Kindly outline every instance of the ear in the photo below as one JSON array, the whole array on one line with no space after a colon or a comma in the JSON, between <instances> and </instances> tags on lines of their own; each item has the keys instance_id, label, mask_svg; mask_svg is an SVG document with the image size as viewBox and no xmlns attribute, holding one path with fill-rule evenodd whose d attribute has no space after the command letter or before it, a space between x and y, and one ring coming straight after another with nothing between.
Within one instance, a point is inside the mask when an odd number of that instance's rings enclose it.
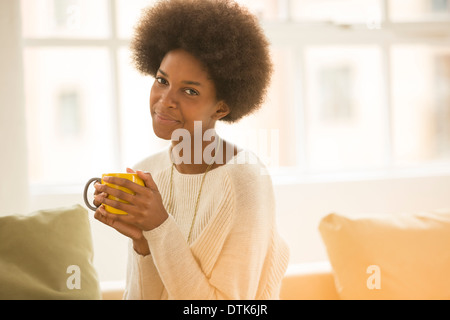
<instances>
[{"instance_id":1,"label":"ear","mask_svg":"<svg viewBox=\"0 0 450 320\"><path fill-rule=\"evenodd\" d=\"M216 110L212 117L213 117L214 120L219 120L224 117L228 115L231 111L229 107L225 102L226 101L220 100L216 105Z\"/></svg>"}]
</instances>

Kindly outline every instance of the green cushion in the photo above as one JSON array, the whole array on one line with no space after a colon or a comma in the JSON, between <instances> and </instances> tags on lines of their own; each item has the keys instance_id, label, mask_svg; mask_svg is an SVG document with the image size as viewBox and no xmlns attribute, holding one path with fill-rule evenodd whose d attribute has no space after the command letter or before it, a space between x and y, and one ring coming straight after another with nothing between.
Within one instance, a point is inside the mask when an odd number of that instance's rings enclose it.
<instances>
[{"instance_id":1,"label":"green cushion","mask_svg":"<svg viewBox=\"0 0 450 320\"><path fill-rule=\"evenodd\" d=\"M101 295L97 273L93 266L93 247L89 220L87 211L79 205L69 207L38 211L26 216L15 215L0 217L0 299L100 299Z\"/></svg>"}]
</instances>

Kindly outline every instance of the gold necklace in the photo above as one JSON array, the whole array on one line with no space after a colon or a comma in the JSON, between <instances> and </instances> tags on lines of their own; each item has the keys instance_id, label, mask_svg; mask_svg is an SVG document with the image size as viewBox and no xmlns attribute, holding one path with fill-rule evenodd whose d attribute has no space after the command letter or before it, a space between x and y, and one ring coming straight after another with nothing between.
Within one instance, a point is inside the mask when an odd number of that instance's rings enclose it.
<instances>
[{"instance_id":1,"label":"gold necklace","mask_svg":"<svg viewBox=\"0 0 450 320\"><path fill-rule=\"evenodd\" d=\"M199 200L201 196L203 184L204 184L205 178L207 174L210 170L213 164L214 164L221 145L221 139L222 138L218 137L218 146L215 153L214 157L212 161L208 166L206 170L203 175L199 192L196 201L194 214L191 225L187 241L188 244L190 241L192 232L198 210ZM172 159L171 175L170 178L170 191L169 200L170 210L168 211L172 212L173 210L173 173L175 165L175 164ZM171 160L172 158L172 152L171 154Z\"/></svg>"}]
</instances>

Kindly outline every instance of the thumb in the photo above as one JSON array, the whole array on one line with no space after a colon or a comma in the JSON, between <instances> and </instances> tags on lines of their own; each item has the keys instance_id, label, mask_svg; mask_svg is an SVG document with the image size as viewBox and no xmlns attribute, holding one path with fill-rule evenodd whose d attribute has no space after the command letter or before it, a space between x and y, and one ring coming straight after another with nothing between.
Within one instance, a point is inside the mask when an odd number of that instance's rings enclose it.
<instances>
[{"instance_id":1,"label":"thumb","mask_svg":"<svg viewBox=\"0 0 450 320\"><path fill-rule=\"evenodd\" d=\"M149 172L144 172L139 170L136 172L140 178L144 181L145 186L150 188L150 189L159 193L159 192L158 188L151 175Z\"/></svg>"},{"instance_id":2,"label":"thumb","mask_svg":"<svg viewBox=\"0 0 450 320\"><path fill-rule=\"evenodd\" d=\"M132 169L127 167L126 170L127 173L137 173Z\"/></svg>"}]
</instances>

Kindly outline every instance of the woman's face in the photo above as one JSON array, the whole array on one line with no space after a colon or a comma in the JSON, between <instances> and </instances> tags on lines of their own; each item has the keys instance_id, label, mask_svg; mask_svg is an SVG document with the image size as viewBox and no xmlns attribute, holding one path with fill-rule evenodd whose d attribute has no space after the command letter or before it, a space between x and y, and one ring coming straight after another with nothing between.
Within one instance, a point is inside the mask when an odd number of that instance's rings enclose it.
<instances>
[{"instance_id":1,"label":"woman's face","mask_svg":"<svg viewBox=\"0 0 450 320\"><path fill-rule=\"evenodd\" d=\"M215 87L207 72L200 61L197 60L194 56L183 50L178 49L168 52L165 56L156 75L154 83L151 90L150 99L150 108L153 124L153 130L158 137L167 140L171 139L172 133L175 129L186 128L193 136L194 128L194 121L202 121L202 132L208 129L214 128L216 121L229 113L228 108L224 102L217 100Z\"/></svg>"}]
</instances>

